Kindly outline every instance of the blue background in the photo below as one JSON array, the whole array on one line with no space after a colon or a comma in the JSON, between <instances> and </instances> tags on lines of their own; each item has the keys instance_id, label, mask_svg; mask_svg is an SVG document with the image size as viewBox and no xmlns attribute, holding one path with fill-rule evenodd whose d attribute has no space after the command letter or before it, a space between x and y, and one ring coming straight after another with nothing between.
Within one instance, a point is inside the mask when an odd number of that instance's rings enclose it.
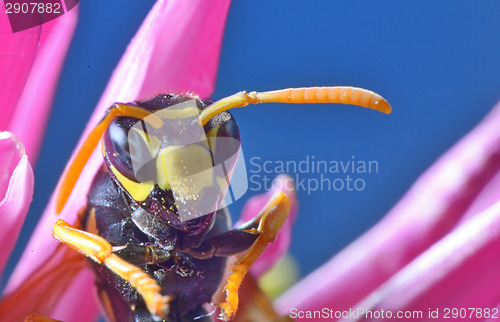
<instances>
[{"instance_id":1,"label":"blue background","mask_svg":"<svg viewBox=\"0 0 500 322\"><path fill-rule=\"evenodd\" d=\"M498 20L500 1L483 1L479 4L465 1L297 1L254 0L234 2L229 13L214 98L218 99L242 90L263 90L316 85L347 85L363 87L378 92L390 101L394 112L389 116L369 110L338 105L294 105L274 104L255 106L233 112L239 124L247 166L251 157L260 157L262 161L302 161L309 155L318 160L377 160L380 173L360 176L367 182L363 192L344 191L298 192L300 211L294 228L291 252L298 259L303 276L319 266L378 221L400 198L422 172L467 132L472 129L500 98L500 24ZM155 1L106 0L81 2L79 24L65 64L47 132L35 173L36 178L34 200L13 257L5 273L10 273L49 197L87 121L124 50ZM233 216L237 217L245 200L258 192L250 191L231 207ZM301 174L301 178L317 178L317 174Z\"/></svg>"}]
</instances>

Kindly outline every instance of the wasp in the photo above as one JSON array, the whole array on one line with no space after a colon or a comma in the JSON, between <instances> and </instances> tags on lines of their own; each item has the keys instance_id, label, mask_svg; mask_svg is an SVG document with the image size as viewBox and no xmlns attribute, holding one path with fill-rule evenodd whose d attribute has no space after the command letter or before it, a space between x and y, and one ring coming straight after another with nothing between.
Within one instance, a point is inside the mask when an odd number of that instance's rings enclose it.
<instances>
[{"instance_id":1,"label":"wasp","mask_svg":"<svg viewBox=\"0 0 500 322\"><path fill-rule=\"evenodd\" d=\"M225 301L219 304L221 320L230 320L236 314L238 307L238 290L247 272L269 243L274 241L289 212L289 199L281 192L277 192L255 218L235 229L231 226L229 213L223 202L236 162L231 156L237 155L241 145L239 130L236 122L228 110L253 104L271 102L298 103L342 103L366 107L386 113L392 111L389 103L376 93L354 87L312 87L263 92L241 92L215 102L188 94L167 94L129 103L116 103L110 107L102 120L88 136L65 174L57 194L57 212L61 211L90 155L101 140L104 164L96 175L88 195L87 206L80 213L79 222L71 225L59 219L53 228L53 237L89 258L94 273L99 296L108 318L114 321L184 321L207 317L204 305L212 302L212 297L223 281L228 256L240 255L232 266L224 287ZM219 164L224 164L222 171L215 171Z\"/></svg>"}]
</instances>

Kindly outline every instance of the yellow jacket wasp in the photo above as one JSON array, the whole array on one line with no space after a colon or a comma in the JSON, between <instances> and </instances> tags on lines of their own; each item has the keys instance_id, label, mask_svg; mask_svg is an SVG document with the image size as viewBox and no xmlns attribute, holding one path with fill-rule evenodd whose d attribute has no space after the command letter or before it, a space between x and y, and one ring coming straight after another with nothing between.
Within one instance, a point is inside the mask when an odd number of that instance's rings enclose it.
<instances>
[{"instance_id":1,"label":"yellow jacket wasp","mask_svg":"<svg viewBox=\"0 0 500 322\"><path fill-rule=\"evenodd\" d=\"M190 95L159 95L150 99L125 104L117 103L110 107L107 114L89 135L66 173L58 192L57 211L61 211L90 155L102 137L104 165L95 178L88 196L87 207L81 212L80 221L73 226L61 220L54 225L53 232L54 237L91 259L101 302L105 308L109 319L117 321L147 321L163 319L171 321L192 320L207 315L202 305L209 303L222 281L228 256L242 254L232 268L224 288L226 299L220 305L222 320L229 320L236 314L238 307L238 289L247 272L269 243L274 241L289 212L289 201L283 193L277 193L254 219L237 228L230 227L228 210L218 205L225 195L235 161L228 164L222 177L210 169L241 148L238 126L228 110L253 104L271 102L298 103L341 103L363 106L389 114L391 110L389 103L377 94L363 89L348 87L314 87L262 92L241 92L215 102ZM179 126L176 131L201 127L207 139L187 145L159 130L168 122L168 126ZM181 217L181 208L190 212L200 208L203 204L203 211L189 220ZM143 171L134 168L133 154L148 156L141 162ZM193 182L184 179L199 172L205 173ZM221 138L231 139L235 144L222 144ZM141 124L142 130L132 130L134 124ZM167 111L159 117L157 111ZM181 105L189 101L195 103Z\"/></svg>"}]
</instances>

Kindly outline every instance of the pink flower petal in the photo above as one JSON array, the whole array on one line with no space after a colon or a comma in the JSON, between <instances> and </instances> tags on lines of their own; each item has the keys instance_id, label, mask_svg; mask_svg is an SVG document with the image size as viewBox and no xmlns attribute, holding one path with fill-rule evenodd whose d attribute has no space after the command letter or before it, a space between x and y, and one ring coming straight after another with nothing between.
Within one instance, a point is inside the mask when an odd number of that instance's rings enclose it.
<instances>
[{"instance_id":1,"label":"pink flower petal","mask_svg":"<svg viewBox=\"0 0 500 322\"><path fill-rule=\"evenodd\" d=\"M208 1L169 1L166 10L170 13L164 20L160 21L162 32L158 34L151 59L156 64L150 64L147 73L148 77L144 81L139 97L147 98L156 95L159 91L186 92L194 92L203 97L209 95L213 92L215 83L220 51L227 12L230 4L229 0L218 1L212 0Z\"/></svg>"},{"instance_id":2,"label":"pink flower petal","mask_svg":"<svg viewBox=\"0 0 500 322\"><path fill-rule=\"evenodd\" d=\"M271 190L264 194L258 195L253 197L247 201L243 208L240 220L235 226L242 224L256 216L277 191L282 191L290 200L290 213L275 241L267 246L267 248L252 267L250 271L254 277L258 277L269 269L280 259L285 255L289 248L291 240L291 233L292 227L297 215L298 207L298 202L296 195L293 179L286 175L279 175L273 182Z\"/></svg>"},{"instance_id":3,"label":"pink flower petal","mask_svg":"<svg viewBox=\"0 0 500 322\"><path fill-rule=\"evenodd\" d=\"M500 260L498 248L500 241L500 199L495 204L466 222L434 245L390 279L356 307L370 309L374 311L382 309L394 312L401 310L422 310L427 314L429 308L434 309L439 308L441 320L443 317L443 308L494 308L500 300L500 293L497 286L500 282Z\"/></svg>"},{"instance_id":4,"label":"pink flower petal","mask_svg":"<svg viewBox=\"0 0 500 322\"><path fill-rule=\"evenodd\" d=\"M299 307L305 309L316 309L330 306L335 302L335 308L343 310L355 305L408 263L455 227L467 209L478 196L491 179L500 169L500 104L494 109L477 127L437 161L431 168L422 175L403 198L382 221L323 266L304 279L277 300L277 304L284 313L291 307Z\"/></svg>"},{"instance_id":5,"label":"pink flower petal","mask_svg":"<svg viewBox=\"0 0 500 322\"><path fill-rule=\"evenodd\" d=\"M97 303L96 292L94 286L94 275L90 268L84 268L70 284L65 296L62 296L54 310L51 314L51 318L63 321L81 322L96 321L99 314L99 307ZM74 313L78 311L78 315Z\"/></svg>"},{"instance_id":6,"label":"pink flower petal","mask_svg":"<svg viewBox=\"0 0 500 322\"><path fill-rule=\"evenodd\" d=\"M0 33L3 35L0 38L0 75L2 75L0 82L0 102L2 102L2 117L0 117L0 130L6 130L24 87L27 79L32 67L38 49L41 29L41 26L15 33L12 32L3 0L0 4Z\"/></svg>"},{"instance_id":7,"label":"pink flower petal","mask_svg":"<svg viewBox=\"0 0 500 322\"><path fill-rule=\"evenodd\" d=\"M84 258L67 247L58 247L56 252L49 257L46 262L29 276L18 289L6 296L3 296L0 302L0 315L3 321L24 321L25 317L34 312L43 316L50 316L59 299L62 298L65 292L72 284L73 279L81 272L83 267L87 264ZM86 291L80 290L84 293Z\"/></svg>"},{"instance_id":8,"label":"pink flower petal","mask_svg":"<svg viewBox=\"0 0 500 322\"><path fill-rule=\"evenodd\" d=\"M115 101L127 102L159 92L165 92L173 89L194 91L207 96L214 86L215 74L224 24L230 1L202 0L175 0L169 1L159 0L154 6L128 48L114 73L83 134L77 149L79 148L83 140L102 117L106 109ZM86 204L86 197L95 173L102 165L102 157L98 151L91 157L60 216L55 215L54 195L51 199L24 253L7 285L5 293L9 293L16 289L30 274L46 261L53 252L59 242L52 238L52 226L59 217L73 224L76 220L78 210ZM195 54L188 54L190 49L197 52L196 58L205 63L200 70L195 70ZM185 66L184 75L177 75L173 66ZM194 26L193 30L189 28L176 28L176 24L183 26ZM170 45L166 46L163 39L169 39ZM209 32L201 32L200 28L208 28ZM172 47L181 49L171 53ZM183 79L183 84L179 83L176 79ZM79 315L79 310L74 312L74 316ZM183 19L188 20L182 24Z\"/></svg>"},{"instance_id":9,"label":"pink flower petal","mask_svg":"<svg viewBox=\"0 0 500 322\"><path fill-rule=\"evenodd\" d=\"M2 250L0 253L0 276L16 242L32 199L34 184L33 172L26 155L22 144L11 133L5 132L0 132L0 218L2 223L0 226L0 245L2 245Z\"/></svg>"},{"instance_id":10,"label":"pink flower petal","mask_svg":"<svg viewBox=\"0 0 500 322\"><path fill-rule=\"evenodd\" d=\"M38 51L35 62L32 68L21 96L12 115L8 130L13 133L15 133L24 144L31 163L33 165L36 161L51 108L56 87L66 54L74 32L78 16L78 7L64 15L43 25L40 40L40 48Z\"/></svg>"},{"instance_id":11,"label":"pink flower petal","mask_svg":"<svg viewBox=\"0 0 500 322\"><path fill-rule=\"evenodd\" d=\"M491 176L491 178L488 183L483 189L473 203L468 209L461 219L460 223L467 221L467 220L488 208L500 199L500 171L497 171L497 173ZM497 157L500 158L500 155Z\"/></svg>"}]
</instances>

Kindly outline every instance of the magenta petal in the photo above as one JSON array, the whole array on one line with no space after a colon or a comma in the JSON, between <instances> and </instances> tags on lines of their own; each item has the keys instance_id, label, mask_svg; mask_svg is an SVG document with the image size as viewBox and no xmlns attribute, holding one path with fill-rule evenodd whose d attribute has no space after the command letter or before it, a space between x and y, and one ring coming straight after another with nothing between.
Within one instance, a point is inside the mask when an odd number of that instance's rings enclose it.
<instances>
[{"instance_id":1,"label":"magenta petal","mask_svg":"<svg viewBox=\"0 0 500 322\"><path fill-rule=\"evenodd\" d=\"M441 320L443 318L443 308L491 308L496 307L500 300L500 293L497 286L500 282L500 258L499 254L500 234L500 200L489 208L469 220L438 242L395 275L357 306L374 310L390 310L394 312L398 310L425 310L439 308Z\"/></svg>"},{"instance_id":2,"label":"magenta petal","mask_svg":"<svg viewBox=\"0 0 500 322\"><path fill-rule=\"evenodd\" d=\"M208 96L213 92L219 59L220 50L227 12L230 4L230 0L210 0L180 1L167 1L165 10L167 13L162 20L158 20L160 31L156 37L151 59L155 63L148 66L147 77L144 82L139 97L146 98L156 95L160 91L185 92L194 92L201 96Z\"/></svg>"},{"instance_id":3,"label":"magenta petal","mask_svg":"<svg viewBox=\"0 0 500 322\"><path fill-rule=\"evenodd\" d=\"M106 109L115 101L129 102L150 93L142 87L145 83L156 84L155 92L164 92L174 88L181 88L174 77L169 76L171 66L178 64L183 64L185 52L177 51L173 54L162 51L171 49L158 40L166 34L180 43L184 35L185 29L176 29L176 24L187 25L200 25L204 26L209 22L221 28L220 32L215 34L205 33L197 40L204 44L212 43L217 44L221 43L222 30L229 5L229 1L185 0L177 0L171 1L159 0L152 9L128 48L114 73L83 134L77 149L79 148L83 140L102 117ZM102 156L98 151L90 158L65 207L59 216L55 214L54 195L51 199L24 253L8 283L5 292L9 293L24 281L28 275L42 265L53 252L59 242L52 238L52 227L57 219L63 219L71 223L75 223L78 210L86 204L87 194L94 176L97 171L102 164ZM215 48L206 52L207 56L201 60L206 62L206 66L200 66L207 72L199 71L193 75L194 71L190 66L185 66L185 79L191 79L182 85L205 96L214 86L214 77L211 70L217 63L219 48ZM148 73L152 70L156 70L166 66L170 67L154 75ZM192 7L209 10L204 12L190 13ZM219 10L208 15L212 7L207 4L213 4L213 8ZM199 50L198 44L193 44L192 50ZM209 30L215 31L218 27L210 27ZM220 19L214 23L214 15ZM78 317L79 311L75 311L73 315ZM199 57L203 57L206 53L201 52ZM89 284L85 287L93 287ZM185 23L180 22L187 19Z\"/></svg>"},{"instance_id":4,"label":"magenta petal","mask_svg":"<svg viewBox=\"0 0 500 322\"><path fill-rule=\"evenodd\" d=\"M31 163L33 165L36 161L50 111L57 83L76 25L78 14L78 7L62 16L43 25L40 40L41 45L38 51L35 62L27 80L25 88L20 97L8 127L9 131L16 134L24 144Z\"/></svg>"},{"instance_id":5,"label":"magenta petal","mask_svg":"<svg viewBox=\"0 0 500 322\"><path fill-rule=\"evenodd\" d=\"M0 218L1 222L0 229L0 245L2 245L2 250L0 253L0 276L16 242L32 199L34 184L33 172L26 155L23 146L11 133L5 132L0 132Z\"/></svg>"},{"instance_id":6,"label":"magenta petal","mask_svg":"<svg viewBox=\"0 0 500 322\"><path fill-rule=\"evenodd\" d=\"M335 307L342 310L347 309L360 301L394 274L435 242L454 228L467 209L488 184L494 174L500 170L500 105L497 105L493 110L477 127L437 161L431 168L422 175L403 198L382 221L323 266L304 279L277 300L278 306L286 313L290 307L299 307L305 309L321 309L335 303Z\"/></svg>"},{"instance_id":7,"label":"magenta petal","mask_svg":"<svg viewBox=\"0 0 500 322\"><path fill-rule=\"evenodd\" d=\"M474 201L462 218L460 222L464 222L472 217L488 208L500 199L500 169L496 174L492 176L488 183L482 190L478 197Z\"/></svg>"},{"instance_id":8,"label":"magenta petal","mask_svg":"<svg viewBox=\"0 0 500 322\"><path fill-rule=\"evenodd\" d=\"M81 322L96 321L99 314L99 306L98 306L94 287L88 287L94 285L94 276L92 270L89 268L84 268L72 282L65 294L58 303L51 315L51 318L63 321ZM74 313L78 311L78 315Z\"/></svg>"},{"instance_id":9,"label":"magenta petal","mask_svg":"<svg viewBox=\"0 0 500 322\"><path fill-rule=\"evenodd\" d=\"M267 246L267 248L252 267L250 271L253 276L258 277L269 269L280 259L285 255L289 248L291 240L291 233L292 227L297 215L298 205L293 179L286 175L279 175L273 182L271 190L264 194L255 196L249 199L243 208L240 220L236 226L255 217L262 209L265 205L277 191L282 191L290 199L290 213L275 241Z\"/></svg>"},{"instance_id":10,"label":"magenta petal","mask_svg":"<svg viewBox=\"0 0 500 322\"><path fill-rule=\"evenodd\" d=\"M162 92L181 91L195 92L202 96L210 95L214 88L216 71L225 21L230 2L229 0L174 0L170 1L160 0L155 5L132 41L114 73L106 89L90 122L92 127L102 116L103 111L116 101L131 101L143 98L148 98Z\"/></svg>"},{"instance_id":11,"label":"magenta petal","mask_svg":"<svg viewBox=\"0 0 500 322\"><path fill-rule=\"evenodd\" d=\"M0 75L3 75L0 79L0 94L2 106L2 115L0 118L0 130L4 130L8 129L9 122L18 102L33 64L38 49L41 29L40 26L15 33L12 32L6 12L4 2L0 1L0 33L3 35L0 38Z\"/></svg>"}]
</instances>

